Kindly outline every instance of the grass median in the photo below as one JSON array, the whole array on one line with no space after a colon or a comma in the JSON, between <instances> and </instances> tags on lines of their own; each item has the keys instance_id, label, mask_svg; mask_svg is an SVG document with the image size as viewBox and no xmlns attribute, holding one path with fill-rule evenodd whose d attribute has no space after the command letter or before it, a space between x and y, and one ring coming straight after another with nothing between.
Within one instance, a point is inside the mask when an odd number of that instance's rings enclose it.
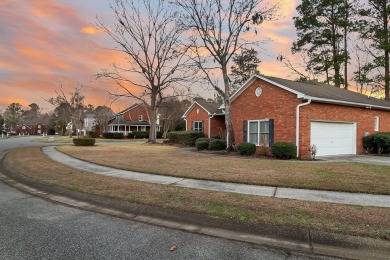
<instances>
[{"instance_id":1,"label":"grass median","mask_svg":"<svg viewBox=\"0 0 390 260\"><path fill-rule=\"evenodd\" d=\"M116 144L112 145L106 144L92 147L76 147L71 145L58 147L59 150L74 157L93 162L99 164L134 171L181 177L239 183L260 185L338 191L383 194L390 194L390 166L383 166L358 163L342 163L289 161L227 156L214 156L206 154L191 152L180 152L174 147L166 145L137 144L129 145Z\"/></svg>"},{"instance_id":2,"label":"grass median","mask_svg":"<svg viewBox=\"0 0 390 260\"><path fill-rule=\"evenodd\" d=\"M236 194L232 193L209 191L146 183L87 173L57 163L46 157L38 147L30 147L11 151L6 159L6 164L16 172L38 181L75 191L104 196L114 199L171 209L202 214L225 219L233 219L237 221L276 225L280 226L319 230L344 234L370 237L390 240L390 208L381 208L339 205L327 203L311 202L254 196Z\"/></svg>"}]
</instances>

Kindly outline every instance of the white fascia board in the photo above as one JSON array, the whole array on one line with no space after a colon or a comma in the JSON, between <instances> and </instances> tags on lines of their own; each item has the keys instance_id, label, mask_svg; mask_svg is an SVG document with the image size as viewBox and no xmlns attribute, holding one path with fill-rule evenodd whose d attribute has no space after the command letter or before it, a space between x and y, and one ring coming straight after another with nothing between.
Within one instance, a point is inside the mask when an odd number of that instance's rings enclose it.
<instances>
[{"instance_id":1,"label":"white fascia board","mask_svg":"<svg viewBox=\"0 0 390 260\"><path fill-rule=\"evenodd\" d=\"M323 103L328 103L344 105L361 107L372 108L387 110L390 110L390 107L379 106L370 104L360 103L346 101L342 101L338 100L321 98L308 96L303 96L302 99L311 99L314 101L320 102Z\"/></svg>"},{"instance_id":2,"label":"white fascia board","mask_svg":"<svg viewBox=\"0 0 390 260\"><path fill-rule=\"evenodd\" d=\"M134 105L120 113L116 114L117 115L122 115L128 112L129 111L130 111L136 108L142 104L137 104L135 105Z\"/></svg>"},{"instance_id":3,"label":"white fascia board","mask_svg":"<svg viewBox=\"0 0 390 260\"><path fill-rule=\"evenodd\" d=\"M280 84L266 78L260 75L254 74L231 96L231 102L235 99L251 84L257 79L260 79L278 87L279 87L292 93L297 95L299 99L306 95L302 94L304 93L299 92Z\"/></svg>"},{"instance_id":4,"label":"white fascia board","mask_svg":"<svg viewBox=\"0 0 390 260\"><path fill-rule=\"evenodd\" d=\"M182 118L186 118L186 117L191 110L195 104L196 104L202 108L203 110L207 112L209 116L211 115L209 111L199 104L198 102L194 101L193 101L192 105L189 107L182 117Z\"/></svg>"}]
</instances>

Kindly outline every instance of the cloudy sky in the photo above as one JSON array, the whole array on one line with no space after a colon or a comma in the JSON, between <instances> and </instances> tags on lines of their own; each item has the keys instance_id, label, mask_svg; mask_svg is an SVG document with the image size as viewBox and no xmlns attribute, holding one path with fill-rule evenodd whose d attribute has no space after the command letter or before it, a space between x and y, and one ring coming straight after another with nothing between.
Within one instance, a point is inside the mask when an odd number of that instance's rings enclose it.
<instances>
[{"instance_id":1,"label":"cloudy sky","mask_svg":"<svg viewBox=\"0 0 390 260\"><path fill-rule=\"evenodd\" d=\"M115 112L125 108L135 101L123 99L112 101L105 90L113 90L111 84L95 80L95 75L101 68L110 68L110 64L121 59L121 54L106 49L113 45L106 35L98 31L91 26L96 22L96 15L110 21L111 13L106 0L0 0L0 110L4 110L11 102L18 102L25 106L35 101L45 112L54 108L44 100L54 96L60 82L67 93L78 83L82 84L87 104L111 106ZM253 36L256 40L271 39L263 48L264 52L261 56L262 61L260 69L263 74L288 78L288 74L274 58L279 54L290 55L291 45L296 36L292 20L299 0L281 0L280 5L280 13L282 17L277 21L265 23L258 34ZM207 91L197 87L197 93L203 96L212 96Z\"/></svg>"}]
</instances>

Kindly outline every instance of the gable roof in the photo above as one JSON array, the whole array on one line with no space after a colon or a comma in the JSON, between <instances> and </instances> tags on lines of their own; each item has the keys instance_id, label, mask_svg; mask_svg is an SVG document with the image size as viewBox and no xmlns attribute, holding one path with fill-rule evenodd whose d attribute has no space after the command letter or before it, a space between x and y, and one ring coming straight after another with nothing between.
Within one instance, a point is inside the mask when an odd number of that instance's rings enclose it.
<instances>
[{"instance_id":1,"label":"gable roof","mask_svg":"<svg viewBox=\"0 0 390 260\"><path fill-rule=\"evenodd\" d=\"M231 97L231 101L238 97L245 89L257 79L263 80L274 85L297 95L297 98L306 100L310 99L317 102L328 103L350 106L354 106L372 108L387 110L390 110L390 102L383 100L369 97L359 93L350 91L342 88L338 88L322 83L314 81L299 82L285 79L261 75L252 75Z\"/></svg>"},{"instance_id":2,"label":"gable roof","mask_svg":"<svg viewBox=\"0 0 390 260\"><path fill-rule=\"evenodd\" d=\"M119 115L111 122L107 125L127 125L134 126L138 125L141 126L145 125L148 126L150 125L149 122L145 122L145 121L140 122L128 121L123 118L123 115Z\"/></svg>"},{"instance_id":3,"label":"gable roof","mask_svg":"<svg viewBox=\"0 0 390 260\"><path fill-rule=\"evenodd\" d=\"M122 112L120 112L115 115L122 115L131 110L141 105L142 104L137 103L133 105L126 109L121 111Z\"/></svg>"},{"instance_id":4,"label":"gable roof","mask_svg":"<svg viewBox=\"0 0 390 260\"><path fill-rule=\"evenodd\" d=\"M197 99L193 101L191 105L187 110L182 117L186 117L195 105L196 104L200 106L203 109L210 115L221 115L225 113L223 109L221 108L220 108L222 104L221 102L209 102L205 100L201 99Z\"/></svg>"}]
</instances>

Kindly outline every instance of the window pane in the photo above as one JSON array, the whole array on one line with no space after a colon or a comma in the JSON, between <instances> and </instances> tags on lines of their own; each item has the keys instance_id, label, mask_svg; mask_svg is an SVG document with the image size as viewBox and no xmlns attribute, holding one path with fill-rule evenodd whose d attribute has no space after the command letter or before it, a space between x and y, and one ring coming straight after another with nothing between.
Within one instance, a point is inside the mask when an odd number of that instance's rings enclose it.
<instances>
[{"instance_id":1,"label":"window pane","mask_svg":"<svg viewBox=\"0 0 390 260\"><path fill-rule=\"evenodd\" d=\"M252 132L249 136L249 142L254 144L257 145L258 145L258 134L256 133L253 134Z\"/></svg>"},{"instance_id":2,"label":"window pane","mask_svg":"<svg viewBox=\"0 0 390 260\"><path fill-rule=\"evenodd\" d=\"M269 147L269 134L260 134L260 145L263 146Z\"/></svg>"},{"instance_id":3,"label":"window pane","mask_svg":"<svg viewBox=\"0 0 390 260\"><path fill-rule=\"evenodd\" d=\"M203 131L203 122L199 122L199 131Z\"/></svg>"},{"instance_id":4,"label":"window pane","mask_svg":"<svg viewBox=\"0 0 390 260\"><path fill-rule=\"evenodd\" d=\"M250 122L249 125L249 132L252 133L258 133L258 122Z\"/></svg>"},{"instance_id":5,"label":"window pane","mask_svg":"<svg viewBox=\"0 0 390 260\"><path fill-rule=\"evenodd\" d=\"M260 122L260 132L263 133L268 133L269 131L269 122L267 121L264 121Z\"/></svg>"}]
</instances>

